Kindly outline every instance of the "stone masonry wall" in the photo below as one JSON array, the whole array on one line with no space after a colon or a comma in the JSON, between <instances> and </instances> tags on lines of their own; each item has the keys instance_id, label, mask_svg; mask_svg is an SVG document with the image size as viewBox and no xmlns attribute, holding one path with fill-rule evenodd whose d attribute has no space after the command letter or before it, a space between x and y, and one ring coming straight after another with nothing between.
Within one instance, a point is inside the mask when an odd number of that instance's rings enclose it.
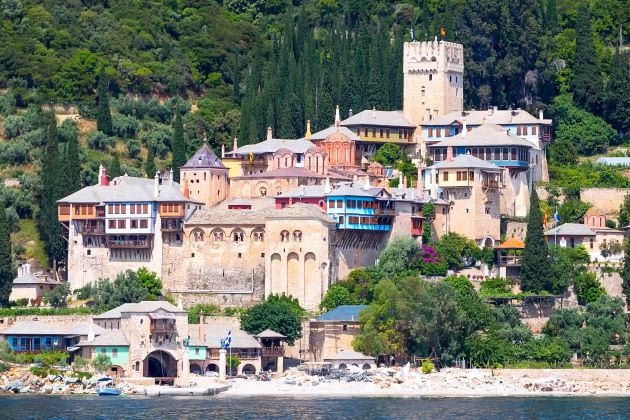
<instances>
[{"instance_id":1,"label":"stone masonry wall","mask_svg":"<svg viewBox=\"0 0 630 420\"><path fill-rule=\"evenodd\" d=\"M581 200L590 204L596 209L600 210L607 215L617 215L620 207L622 204L625 196L630 193L630 188L587 188L582 190L580 194Z\"/></svg>"}]
</instances>

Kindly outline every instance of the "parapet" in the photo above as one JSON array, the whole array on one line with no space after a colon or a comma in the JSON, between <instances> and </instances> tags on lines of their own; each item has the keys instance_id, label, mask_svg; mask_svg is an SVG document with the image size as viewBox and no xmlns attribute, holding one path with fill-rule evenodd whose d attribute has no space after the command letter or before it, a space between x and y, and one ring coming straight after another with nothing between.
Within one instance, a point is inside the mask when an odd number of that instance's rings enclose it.
<instances>
[{"instance_id":1,"label":"parapet","mask_svg":"<svg viewBox=\"0 0 630 420\"><path fill-rule=\"evenodd\" d=\"M404 54L403 69L405 73L410 72L427 73L431 72L444 71L463 73L464 68L463 45L457 43L442 41L438 41L436 37L433 41L425 41L421 42L415 41L404 43Z\"/></svg>"}]
</instances>

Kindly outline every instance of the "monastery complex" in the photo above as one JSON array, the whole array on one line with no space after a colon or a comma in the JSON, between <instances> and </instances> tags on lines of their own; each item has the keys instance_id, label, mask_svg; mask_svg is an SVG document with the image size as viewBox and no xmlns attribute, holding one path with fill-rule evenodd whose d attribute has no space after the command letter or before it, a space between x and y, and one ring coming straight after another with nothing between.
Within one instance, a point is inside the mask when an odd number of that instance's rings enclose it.
<instances>
[{"instance_id":1,"label":"monastery complex","mask_svg":"<svg viewBox=\"0 0 630 420\"><path fill-rule=\"evenodd\" d=\"M144 267L159 274L166 291L185 307L204 302L225 306L246 306L262 300L268 294L284 293L296 297L304 308L315 309L330 286L345 277L353 269L374 264L381 250L396 236L411 236L420 241L427 225L435 239L454 231L476 241L481 248L499 245L502 217L526 216L532 184L547 179L545 149L551 140L551 120L519 110L463 110L463 46L439 41L405 43L403 59L404 79L404 110L394 111L366 110L343 118L337 108L334 126L313 134L307 125L303 139L277 139L270 128L264 141L239 147L236 138L230 150L222 150L220 157L204 144L180 170L180 184L174 182L172 171L156 174L154 180L123 176L110 179L101 167L98 185L89 186L58 201L58 215L68 239L67 279L73 290L104 277L113 278L122 271ZM394 143L411 156L418 169L418 181L413 183L392 169L371 160L384 143ZM398 178L398 188L389 187L389 180Z\"/></svg>"}]
</instances>

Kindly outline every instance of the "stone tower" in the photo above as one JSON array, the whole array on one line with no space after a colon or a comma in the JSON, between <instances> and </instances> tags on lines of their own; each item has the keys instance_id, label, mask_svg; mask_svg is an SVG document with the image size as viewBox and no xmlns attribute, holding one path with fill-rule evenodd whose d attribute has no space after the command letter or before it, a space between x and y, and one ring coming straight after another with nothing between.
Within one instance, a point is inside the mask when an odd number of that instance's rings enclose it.
<instances>
[{"instance_id":1,"label":"stone tower","mask_svg":"<svg viewBox=\"0 0 630 420\"><path fill-rule=\"evenodd\" d=\"M205 143L188 161L185 165L180 168L180 188L182 193L185 197L193 199L203 203L208 206L213 206L225 200L229 192L228 181L228 169L210 148Z\"/></svg>"},{"instance_id":2,"label":"stone tower","mask_svg":"<svg viewBox=\"0 0 630 420\"><path fill-rule=\"evenodd\" d=\"M423 122L437 118L454 111L463 112L463 76L464 68L463 45L442 41L438 42L436 37L433 42L405 42L403 56L404 92L403 112L406 119L413 124L422 125ZM417 135L421 130L416 130Z\"/></svg>"}]
</instances>

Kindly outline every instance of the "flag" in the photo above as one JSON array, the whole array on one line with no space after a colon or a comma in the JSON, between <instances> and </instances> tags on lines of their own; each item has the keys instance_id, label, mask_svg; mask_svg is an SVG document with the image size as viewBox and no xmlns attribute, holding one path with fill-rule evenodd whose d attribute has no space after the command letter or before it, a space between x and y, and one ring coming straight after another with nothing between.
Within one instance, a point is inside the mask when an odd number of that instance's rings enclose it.
<instances>
[{"instance_id":1,"label":"flag","mask_svg":"<svg viewBox=\"0 0 630 420\"><path fill-rule=\"evenodd\" d=\"M254 155L251 151L249 154L249 162L252 162L254 159Z\"/></svg>"},{"instance_id":2,"label":"flag","mask_svg":"<svg viewBox=\"0 0 630 420\"><path fill-rule=\"evenodd\" d=\"M560 222L560 218L557 207L556 205L554 216L554 219L556 223L559 223Z\"/></svg>"},{"instance_id":3,"label":"flag","mask_svg":"<svg viewBox=\"0 0 630 420\"><path fill-rule=\"evenodd\" d=\"M543 224L545 229L547 228L549 215L549 208L546 208L544 212Z\"/></svg>"},{"instance_id":4,"label":"flag","mask_svg":"<svg viewBox=\"0 0 630 420\"><path fill-rule=\"evenodd\" d=\"M225 349L226 349L230 348L232 339L231 335L231 331L230 329L226 337L227 338L222 339L221 342L221 347Z\"/></svg>"},{"instance_id":5,"label":"flag","mask_svg":"<svg viewBox=\"0 0 630 420\"><path fill-rule=\"evenodd\" d=\"M440 34L442 37L446 36L446 30L444 26L441 26L440 29Z\"/></svg>"}]
</instances>

